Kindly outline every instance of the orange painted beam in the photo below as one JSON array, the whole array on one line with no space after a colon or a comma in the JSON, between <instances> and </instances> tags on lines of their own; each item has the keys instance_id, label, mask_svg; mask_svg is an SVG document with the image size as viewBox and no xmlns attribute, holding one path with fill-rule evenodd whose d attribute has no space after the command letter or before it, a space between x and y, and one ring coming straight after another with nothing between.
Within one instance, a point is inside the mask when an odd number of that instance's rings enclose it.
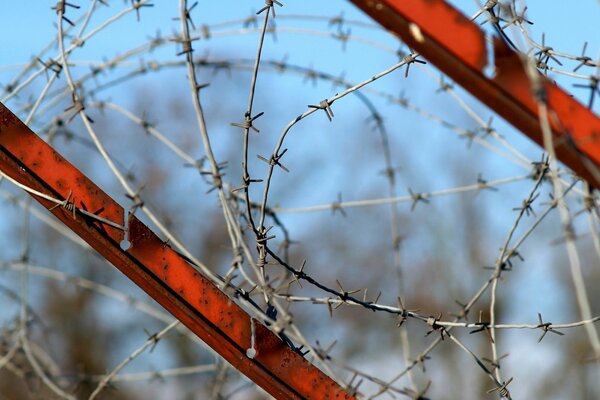
<instances>
[{"instance_id":1,"label":"orange painted beam","mask_svg":"<svg viewBox=\"0 0 600 400\"><path fill-rule=\"evenodd\" d=\"M495 74L488 78L484 72L490 58L485 43L485 35L479 26L443 0L350 0L384 27L398 36L409 46L534 141L543 146L536 96L533 92L533 85L523 65L522 56L511 49L499 38L494 39ZM600 188L600 118L540 73L539 86L548 106L552 130L554 134L557 158L596 188Z\"/></svg>"},{"instance_id":2,"label":"orange painted beam","mask_svg":"<svg viewBox=\"0 0 600 400\"><path fill-rule=\"evenodd\" d=\"M72 212L36 194L34 198L185 325L233 366L277 399L354 399L344 389L286 344L259 321L254 320L235 302L212 283L133 215L129 215L128 241L132 244L128 250L121 249L120 243L125 237L124 231L78 212ZM124 209L90 180L35 134L0 102L0 170L23 185L58 200L68 199L80 210L86 210L120 226L124 225ZM251 347L251 322L255 328L255 357L249 358L245 352Z\"/></svg>"}]
</instances>

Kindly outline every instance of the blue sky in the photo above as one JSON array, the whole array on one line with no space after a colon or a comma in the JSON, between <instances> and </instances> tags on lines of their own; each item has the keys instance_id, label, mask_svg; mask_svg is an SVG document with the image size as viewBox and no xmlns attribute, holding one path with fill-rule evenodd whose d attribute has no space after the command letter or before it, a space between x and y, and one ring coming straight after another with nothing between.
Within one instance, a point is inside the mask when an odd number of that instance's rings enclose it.
<instances>
[{"instance_id":1,"label":"blue sky","mask_svg":"<svg viewBox=\"0 0 600 400\"><path fill-rule=\"evenodd\" d=\"M588 41L588 56L600 57L599 37L597 22L600 18L600 8L596 0L580 0L575 3L564 1L531 0L526 2L529 14L536 22L530 28L534 39L540 41L542 32L546 32L546 41L557 50L579 55L584 42ZM35 0L11 1L4 0L2 6L4 15L10 17L4 19L0 41L0 83L7 80L15 70L9 66L27 62L55 33L56 16L49 3L43 3ZM122 22L115 24L107 35L100 35L94 40L93 49L81 48L78 57L91 57L95 54L111 55L117 47L128 48L140 43L147 34L145 30L136 28L134 15L129 15ZM200 1L193 16L199 25L209 21L222 21L230 19L227 15L247 16L262 5L262 0L254 2L235 0L224 2ZM286 1L279 14L308 14L330 16L342 15L350 19L364 19L362 12L344 1L310 1ZM160 27L163 33L167 34L178 28L178 21L170 21L165 16L175 17L178 12L177 2L171 1L160 0L153 2L155 7L142 9L142 24L149 26ZM451 3L464 10L467 15L472 15L476 7L476 1L460 0ZM302 37L296 41L292 41L295 55L302 57ZM576 89L573 93L585 100L588 94ZM87 2L76 2L85 8ZM366 67L369 59L363 58ZM74 15L78 11L69 11Z\"/></svg>"}]
</instances>

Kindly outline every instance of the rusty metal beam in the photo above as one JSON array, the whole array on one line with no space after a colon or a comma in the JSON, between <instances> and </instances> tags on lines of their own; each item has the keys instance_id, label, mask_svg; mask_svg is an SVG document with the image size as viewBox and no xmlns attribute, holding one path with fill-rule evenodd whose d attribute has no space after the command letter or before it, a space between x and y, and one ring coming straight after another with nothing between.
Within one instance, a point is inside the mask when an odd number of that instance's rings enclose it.
<instances>
[{"instance_id":1,"label":"rusty metal beam","mask_svg":"<svg viewBox=\"0 0 600 400\"><path fill-rule=\"evenodd\" d=\"M539 122L538 104L532 90L532 85L519 54L513 51L499 38L494 39L495 76L488 78L484 72L488 59L484 33L479 26L443 0L350 0L383 26L400 37L403 41L485 104L536 142L543 146L542 134ZM600 188L600 118L543 75L539 75L540 83L547 100L551 124L555 139L557 158L596 188Z\"/></svg>"},{"instance_id":2,"label":"rusty metal beam","mask_svg":"<svg viewBox=\"0 0 600 400\"><path fill-rule=\"evenodd\" d=\"M251 347L251 317L230 298L202 275L134 216L129 216L129 240L132 246L126 251L121 249L120 243L124 238L124 232L80 213L68 211L41 197L32 196L198 336L232 365L277 399L354 399L347 392L321 371L287 346L281 339L255 319L255 358L248 358L245 351ZM124 209L90 180L35 134L0 102L0 170L21 184L59 200L71 199L78 208L94 213L119 225L124 223Z\"/></svg>"}]
</instances>

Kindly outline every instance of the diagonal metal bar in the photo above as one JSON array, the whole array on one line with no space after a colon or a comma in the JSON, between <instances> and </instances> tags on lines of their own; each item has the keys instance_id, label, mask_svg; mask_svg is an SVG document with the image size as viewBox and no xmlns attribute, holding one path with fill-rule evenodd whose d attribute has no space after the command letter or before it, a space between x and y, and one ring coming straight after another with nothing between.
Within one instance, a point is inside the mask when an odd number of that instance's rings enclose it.
<instances>
[{"instance_id":1,"label":"diagonal metal bar","mask_svg":"<svg viewBox=\"0 0 600 400\"><path fill-rule=\"evenodd\" d=\"M45 198L34 194L34 198L70 228L231 364L277 399L354 399L343 388L289 347L275 334L258 321L252 319L245 311L142 223L132 214L128 218L130 248L122 251L120 244L126 235L119 227L124 223L124 209L90 180L35 134L0 102L0 170L14 180L25 186L54 199L65 200L77 208L99 215L103 220L59 206ZM256 356L249 358L245 352L251 347L252 323L254 327ZM108 224L102 220L113 222Z\"/></svg>"},{"instance_id":2,"label":"diagonal metal bar","mask_svg":"<svg viewBox=\"0 0 600 400\"><path fill-rule=\"evenodd\" d=\"M489 107L536 142L543 146L542 132L539 123L538 104L533 90L534 86L546 99L555 139L557 158L596 188L600 188L600 118L573 98L569 94L540 74L535 86L529 77L521 55L513 51L500 38L493 38L494 77L487 77L484 70L492 58L486 47L486 38L479 26L443 0L350 0L383 26L400 37L403 41Z\"/></svg>"}]
</instances>

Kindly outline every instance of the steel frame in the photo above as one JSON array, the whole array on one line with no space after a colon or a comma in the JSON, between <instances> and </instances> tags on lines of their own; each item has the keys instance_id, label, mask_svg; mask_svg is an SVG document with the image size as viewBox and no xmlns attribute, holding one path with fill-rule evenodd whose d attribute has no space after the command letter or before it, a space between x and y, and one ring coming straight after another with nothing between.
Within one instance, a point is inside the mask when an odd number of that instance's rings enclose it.
<instances>
[{"instance_id":1,"label":"steel frame","mask_svg":"<svg viewBox=\"0 0 600 400\"><path fill-rule=\"evenodd\" d=\"M600 188L600 118L544 76L536 74L534 83L530 78L521 55L515 52L500 38L493 38L493 54L488 54L485 35L479 26L443 0L349 0L383 26L398 36L408 45L522 132L543 147L542 133L540 128L537 96L543 96L547 104L556 147L557 158L596 188ZM488 78L484 72L493 56L494 76Z\"/></svg>"},{"instance_id":2,"label":"steel frame","mask_svg":"<svg viewBox=\"0 0 600 400\"><path fill-rule=\"evenodd\" d=\"M126 237L122 230L79 212L73 212L35 194L32 196L235 367L276 398L287 399L353 399L350 394L288 346L266 327L247 313L134 216L128 216L128 238L132 247L122 250L119 243ZM520 57L499 39L494 39L495 76L489 79L484 72L488 59L484 35L478 26L442 0L350 0L362 9L483 102L538 143L542 143L537 104L530 80ZM0 169L19 183L57 199L63 199L81 210L85 210L120 225L124 219L124 209L22 123L4 105L0 104ZM596 169L600 164L600 119L555 85L540 75L540 80L552 118L552 129L558 140L558 158L597 188L600 181ZM251 324L255 325L255 357L249 358L245 352L251 345Z\"/></svg>"},{"instance_id":3,"label":"steel frame","mask_svg":"<svg viewBox=\"0 0 600 400\"><path fill-rule=\"evenodd\" d=\"M125 238L125 232L113 226L123 226L125 210L115 201L35 134L0 102L0 170L19 183L55 199L65 200L71 207L57 207L55 203L33 193L34 198L179 320L232 365L276 398L287 399L354 399L345 390L291 348L259 321L254 319L232 300L133 215L128 216L128 230L129 250L122 250L120 244ZM254 348L257 354L251 359L245 353L251 346L252 324L254 325ZM107 224L76 210L85 210L114 224Z\"/></svg>"}]
</instances>

